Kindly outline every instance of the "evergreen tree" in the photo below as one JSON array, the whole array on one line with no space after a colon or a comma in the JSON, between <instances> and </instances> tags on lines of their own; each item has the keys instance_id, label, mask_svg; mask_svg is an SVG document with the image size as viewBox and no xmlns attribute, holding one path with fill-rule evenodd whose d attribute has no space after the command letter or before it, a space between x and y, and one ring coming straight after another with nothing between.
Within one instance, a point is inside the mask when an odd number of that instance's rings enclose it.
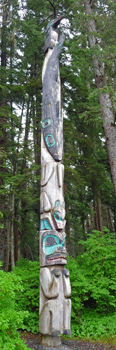
<instances>
[{"instance_id":1,"label":"evergreen tree","mask_svg":"<svg viewBox=\"0 0 116 350\"><path fill-rule=\"evenodd\" d=\"M38 258L39 212L40 170L40 145L41 123L41 99L42 89L41 74L44 55L44 35L47 24L54 16L64 15L65 19L60 26L60 30L65 33L65 42L60 61L62 96L62 103L64 118L64 154L65 176L64 188L66 207L66 219L67 247L70 254L75 256L81 248L78 242L80 238L86 239L88 233L95 229L103 231L103 226L107 226L112 233L116 227L116 213L115 196L113 190L113 182L115 188L115 139L115 117L116 108L115 89L115 71L116 67L115 60L115 20L116 6L113 1L105 0L99 3L86 1L64 0L47 0L43 2L26 0L20 3L16 0L9 1L2 0L1 61L1 76L0 95L1 99L0 116L1 131L0 136L1 145L0 158L1 201L0 205L1 231L0 259L4 262L4 269L9 270L21 256L34 260ZM111 174L113 179L112 183Z\"/></svg>"}]
</instances>

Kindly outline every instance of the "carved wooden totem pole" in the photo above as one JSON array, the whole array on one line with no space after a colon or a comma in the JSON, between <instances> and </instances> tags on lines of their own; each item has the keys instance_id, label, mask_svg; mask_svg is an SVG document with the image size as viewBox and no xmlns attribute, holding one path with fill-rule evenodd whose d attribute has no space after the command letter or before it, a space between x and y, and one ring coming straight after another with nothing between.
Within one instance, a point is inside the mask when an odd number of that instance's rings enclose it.
<instances>
[{"instance_id":1,"label":"carved wooden totem pole","mask_svg":"<svg viewBox=\"0 0 116 350\"><path fill-rule=\"evenodd\" d=\"M58 41L57 27L64 16L62 16L48 24L45 39L45 56L42 73L43 92L42 103L42 123L41 146L41 184L40 207L40 284L40 298L39 321L39 329L42 336L42 344L50 346L59 346L61 343L60 334L70 334L70 326L71 304L70 296L71 290L69 276L69 272L65 267L67 262L66 258L65 225L65 206L63 192L63 187L64 167L62 163L63 147L63 122L61 110L61 98L59 68L59 56L61 52L65 36L61 35Z\"/></svg>"}]
</instances>

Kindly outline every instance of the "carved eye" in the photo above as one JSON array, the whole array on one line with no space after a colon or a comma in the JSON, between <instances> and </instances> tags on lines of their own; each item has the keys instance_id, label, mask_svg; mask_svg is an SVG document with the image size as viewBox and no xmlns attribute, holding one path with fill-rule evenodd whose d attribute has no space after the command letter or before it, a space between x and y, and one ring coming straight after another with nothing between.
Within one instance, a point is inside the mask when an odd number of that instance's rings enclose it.
<instances>
[{"instance_id":1,"label":"carved eye","mask_svg":"<svg viewBox=\"0 0 116 350\"><path fill-rule=\"evenodd\" d=\"M51 120L49 119L45 119L42 123L42 128L46 128L47 127L51 124Z\"/></svg>"},{"instance_id":2,"label":"carved eye","mask_svg":"<svg viewBox=\"0 0 116 350\"><path fill-rule=\"evenodd\" d=\"M50 134L46 136L45 139L48 147L52 147L55 143L55 140L52 134Z\"/></svg>"},{"instance_id":3,"label":"carved eye","mask_svg":"<svg viewBox=\"0 0 116 350\"><path fill-rule=\"evenodd\" d=\"M56 239L55 241L54 237L49 237L46 239L46 243L45 246L49 246L49 247L57 244Z\"/></svg>"},{"instance_id":4,"label":"carved eye","mask_svg":"<svg viewBox=\"0 0 116 350\"><path fill-rule=\"evenodd\" d=\"M60 219L59 215L57 214L55 215L56 219Z\"/></svg>"},{"instance_id":5,"label":"carved eye","mask_svg":"<svg viewBox=\"0 0 116 350\"><path fill-rule=\"evenodd\" d=\"M54 217L57 221L61 221L62 220L61 216L59 212L54 212Z\"/></svg>"}]
</instances>

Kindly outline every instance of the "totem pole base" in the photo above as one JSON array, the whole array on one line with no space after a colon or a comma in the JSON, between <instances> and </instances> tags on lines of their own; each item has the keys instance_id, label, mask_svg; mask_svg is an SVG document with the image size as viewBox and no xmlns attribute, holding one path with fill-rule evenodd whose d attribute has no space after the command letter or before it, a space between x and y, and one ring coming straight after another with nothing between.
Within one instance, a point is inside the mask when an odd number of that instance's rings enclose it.
<instances>
[{"instance_id":1,"label":"totem pole base","mask_svg":"<svg viewBox=\"0 0 116 350\"><path fill-rule=\"evenodd\" d=\"M41 341L42 345L44 345L48 347L51 347L49 346L53 347L57 347L61 345L61 340L60 336L54 336L46 335L42 335Z\"/></svg>"}]
</instances>

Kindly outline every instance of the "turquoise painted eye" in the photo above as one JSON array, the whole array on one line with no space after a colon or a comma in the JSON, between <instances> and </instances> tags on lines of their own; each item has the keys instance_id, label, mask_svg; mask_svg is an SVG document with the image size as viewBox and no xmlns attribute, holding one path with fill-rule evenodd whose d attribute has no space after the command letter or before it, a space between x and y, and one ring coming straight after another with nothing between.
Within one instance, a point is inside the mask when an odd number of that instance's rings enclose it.
<instances>
[{"instance_id":1,"label":"turquoise painted eye","mask_svg":"<svg viewBox=\"0 0 116 350\"><path fill-rule=\"evenodd\" d=\"M61 221L62 219L62 217L61 217L59 212L55 211L57 212L54 212L54 217L57 221Z\"/></svg>"},{"instance_id":2,"label":"turquoise painted eye","mask_svg":"<svg viewBox=\"0 0 116 350\"><path fill-rule=\"evenodd\" d=\"M60 244L59 241L59 237L58 237L54 235L46 235L48 236L44 237L43 242L43 250L46 255L48 255L53 254L55 250L59 245Z\"/></svg>"},{"instance_id":3,"label":"turquoise painted eye","mask_svg":"<svg viewBox=\"0 0 116 350\"><path fill-rule=\"evenodd\" d=\"M48 147L52 147L55 143L55 140L52 134L48 134L45 138L46 142Z\"/></svg>"},{"instance_id":4,"label":"turquoise painted eye","mask_svg":"<svg viewBox=\"0 0 116 350\"><path fill-rule=\"evenodd\" d=\"M51 123L51 119L45 119L42 123L42 128L44 128L48 127Z\"/></svg>"},{"instance_id":5,"label":"turquoise painted eye","mask_svg":"<svg viewBox=\"0 0 116 350\"><path fill-rule=\"evenodd\" d=\"M62 248L64 244L65 240L65 237L62 242L61 244L59 241L59 237L54 235L48 235L44 237L43 242L43 250L46 255L48 255L53 254L56 248L59 249L57 248Z\"/></svg>"}]
</instances>

